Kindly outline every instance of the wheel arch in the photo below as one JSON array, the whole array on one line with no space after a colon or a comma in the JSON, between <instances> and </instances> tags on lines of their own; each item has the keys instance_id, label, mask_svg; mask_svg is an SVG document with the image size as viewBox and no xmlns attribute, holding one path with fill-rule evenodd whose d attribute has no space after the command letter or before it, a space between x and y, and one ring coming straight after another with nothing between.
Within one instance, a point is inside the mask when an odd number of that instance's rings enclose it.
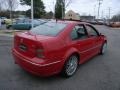
<instances>
[{"instance_id":1,"label":"wheel arch","mask_svg":"<svg viewBox=\"0 0 120 90\"><path fill-rule=\"evenodd\" d=\"M73 55L77 56L78 60L78 65L80 62L80 54L77 52L73 52L69 57Z\"/></svg>"},{"instance_id":2,"label":"wheel arch","mask_svg":"<svg viewBox=\"0 0 120 90\"><path fill-rule=\"evenodd\" d=\"M61 71L61 75L65 77L71 77L72 75L71 76L67 75L66 70L66 64L69 59L72 55L76 55L78 58L78 64L79 64L80 60L80 56L78 51L74 48L70 49L67 53L65 58L63 67ZM78 66L78 65L77 65L77 66Z\"/></svg>"},{"instance_id":3,"label":"wheel arch","mask_svg":"<svg viewBox=\"0 0 120 90\"><path fill-rule=\"evenodd\" d=\"M78 57L78 62L80 62L80 55L78 50L74 48L73 48L68 51L67 52L65 56L65 61L63 62L66 62L69 58L70 56L75 55Z\"/></svg>"}]
</instances>

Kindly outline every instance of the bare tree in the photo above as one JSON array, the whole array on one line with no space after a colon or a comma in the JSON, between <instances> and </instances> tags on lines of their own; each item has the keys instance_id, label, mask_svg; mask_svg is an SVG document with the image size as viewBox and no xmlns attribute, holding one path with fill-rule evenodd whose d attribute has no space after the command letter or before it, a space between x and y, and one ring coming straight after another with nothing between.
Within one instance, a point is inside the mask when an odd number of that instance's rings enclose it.
<instances>
[{"instance_id":1,"label":"bare tree","mask_svg":"<svg viewBox=\"0 0 120 90\"><path fill-rule=\"evenodd\" d=\"M3 0L0 0L0 11L4 10L3 9L3 5L5 4Z\"/></svg>"},{"instance_id":2,"label":"bare tree","mask_svg":"<svg viewBox=\"0 0 120 90\"><path fill-rule=\"evenodd\" d=\"M13 11L17 8L18 4L18 0L6 0L6 6L9 6L7 7L10 12L10 18L12 21L13 15L12 11Z\"/></svg>"},{"instance_id":3,"label":"bare tree","mask_svg":"<svg viewBox=\"0 0 120 90\"><path fill-rule=\"evenodd\" d=\"M64 0L65 5L65 9L66 8L71 4L73 0Z\"/></svg>"},{"instance_id":4,"label":"bare tree","mask_svg":"<svg viewBox=\"0 0 120 90\"><path fill-rule=\"evenodd\" d=\"M55 18L60 18L64 19L65 15L65 12L67 8L72 2L74 0L56 0L56 3L54 9L55 7L54 11L55 9L55 16L54 14Z\"/></svg>"},{"instance_id":5,"label":"bare tree","mask_svg":"<svg viewBox=\"0 0 120 90\"><path fill-rule=\"evenodd\" d=\"M63 0L63 6L64 4L63 8L64 6L63 11L63 16L62 14L63 18L65 16L65 12L67 8L72 2L74 0Z\"/></svg>"}]
</instances>

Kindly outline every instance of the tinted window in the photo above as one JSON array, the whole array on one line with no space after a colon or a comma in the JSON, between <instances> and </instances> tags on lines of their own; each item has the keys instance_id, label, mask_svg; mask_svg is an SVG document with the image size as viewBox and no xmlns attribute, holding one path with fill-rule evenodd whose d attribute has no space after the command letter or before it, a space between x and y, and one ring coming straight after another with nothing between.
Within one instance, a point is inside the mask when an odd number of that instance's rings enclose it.
<instances>
[{"instance_id":1,"label":"tinted window","mask_svg":"<svg viewBox=\"0 0 120 90\"><path fill-rule=\"evenodd\" d=\"M58 23L54 22L46 22L48 23L44 23L36 27L29 31L32 33L38 35L44 35L51 36L55 36L67 26L68 25L64 23L60 23L56 22Z\"/></svg>"},{"instance_id":2,"label":"tinted window","mask_svg":"<svg viewBox=\"0 0 120 90\"><path fill-rule=\"evenodd\" d=\"M72 41L73 40L78 39L77 29L75 28L74 28L71 34Z\"/></svg>"},{"instance_id":3,"label":"tinted window","mask_svg":"<svg viewBox=\"0 0 120 90\"><path fill-rule=\"evenodd\" d=\"M97 36L98 34L94 28L92 26L88 25L86 26L87 30L89 36Z\"/></svg>"},{"instance_id":4,"label":"tinted window","mask_svg":"<svg viewBox=\"0 0 120 90\"><path fill-rule=\"evenodd\" d=\"M72 40L81 39L86 37L87 35L85 29L83 25L78 25L77 27L76 25L71 34L71 36Z\"/></svg>"}]
</instances>

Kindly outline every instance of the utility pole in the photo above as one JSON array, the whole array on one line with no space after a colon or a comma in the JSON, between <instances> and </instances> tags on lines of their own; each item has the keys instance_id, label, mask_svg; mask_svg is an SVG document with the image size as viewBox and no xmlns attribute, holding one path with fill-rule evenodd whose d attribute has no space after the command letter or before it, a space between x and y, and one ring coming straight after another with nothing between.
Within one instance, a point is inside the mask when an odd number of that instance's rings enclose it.
<instances>
[{"instance_id":1,"label":"utility pole","mask_svg":"<svg viewBox=\"0 0 120 90\"><path fill-rule=\"evenodd\" d=\"M95 16L94 21L96 17L96 5L94 5L94 18Z\"/></svg>"},{"instance_id":2,"label":"utility pole","mask_svg":"<svg viewBox=\"0 0 120 90\"><path fill-rule=\"evenodd\" d=\"M61 3L62 9L62 20L63 18L63 2Z\"/></svg>"},{"instance_id":3,"label":"utility pole","mask_svg":"<svg viewBox=\"0 0 120 90\"><path fill-rule=\"evenodd\" d=\"M110 25L111 13L111 8L109 7L108 11L109 9L109 23Z\"/></svg>"},{"instance_id":4,"label":"utility pole","mask_svg":"<svg viewBox=\"0 0 120 90\"><path fill-rule=\"evenodd\" d=\"M34 16L33 5L33 0L31 0L31 25L33 30L34 25L33 20Z\"/></svg>"},{"instance_id":5,"label":"utility pole","mask_svg":"<svg viewBox=\"0 0 120 90\"><path fill-rule=\"evenodd\" d=\"M53 20L55 17L55 4L53 0Z\"/></svg>"},{"instance_id":6,"label":"utility pole","mask_svg":"<svg viewBox=\"0 0 120 90\"><path fill-rule=\"evenodd\" d=\"M65 16L65 7L66 9L65 4L65 0L63 0L63 20Z\"/></svg>"},{"instance_id":7,"label":"utility pole","mask_svg":"<svg viewBox=\"0 0 120 90\"><path fill-rule=\"evenodd\" d=\"M104 11L102 9L102 14L101 18L104 19Z\"/></svg>"},{"instance_id":8,"label":"utility pole","mask_svg":"<svg viewBox=\"0 0 120 90\"><path fill-rule=\"evenodd\" d=\"M111 19L111 8L109 6L109 19Z\"/></svg>"},{"instance_id":9,"label":"utility pole","mask_svg":"<svg viewBox=\"0 0 120 90\"><path fill-rule=\"evenodd\" d=\"M65 5L65 0L62 0L62 4L61 2L62 6L62 19L64 19L64 18L65 9L64 11L65 7L64 3Z\"/></svg>"},{"instance_id":10,"label":"utility pole","mask_svg":"<svg viewBox=\"0 0 120 90\"><path fill-rule=\"evenodd\" d=\"M98 18L99 20L100 12L100 8L103 0L98 0Z\"/></svg>"}]
</instances>

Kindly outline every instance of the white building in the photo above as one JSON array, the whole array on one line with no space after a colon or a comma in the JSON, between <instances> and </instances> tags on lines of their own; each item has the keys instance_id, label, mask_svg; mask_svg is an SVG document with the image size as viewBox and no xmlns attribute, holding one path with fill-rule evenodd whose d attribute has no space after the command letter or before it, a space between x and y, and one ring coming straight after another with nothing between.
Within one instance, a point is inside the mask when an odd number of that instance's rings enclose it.
<instances>
[{"instance_id":1,"label":"white building","mask_svg":"<svg viewBox=\"0 0 120 90\"><path fill-rule=\"evenodd\" d=\"M76 20L80 20L80 15L79 14L74 12L75 11L69 10L65 15L64 19Z\"/></svg>"}]
</instances>

